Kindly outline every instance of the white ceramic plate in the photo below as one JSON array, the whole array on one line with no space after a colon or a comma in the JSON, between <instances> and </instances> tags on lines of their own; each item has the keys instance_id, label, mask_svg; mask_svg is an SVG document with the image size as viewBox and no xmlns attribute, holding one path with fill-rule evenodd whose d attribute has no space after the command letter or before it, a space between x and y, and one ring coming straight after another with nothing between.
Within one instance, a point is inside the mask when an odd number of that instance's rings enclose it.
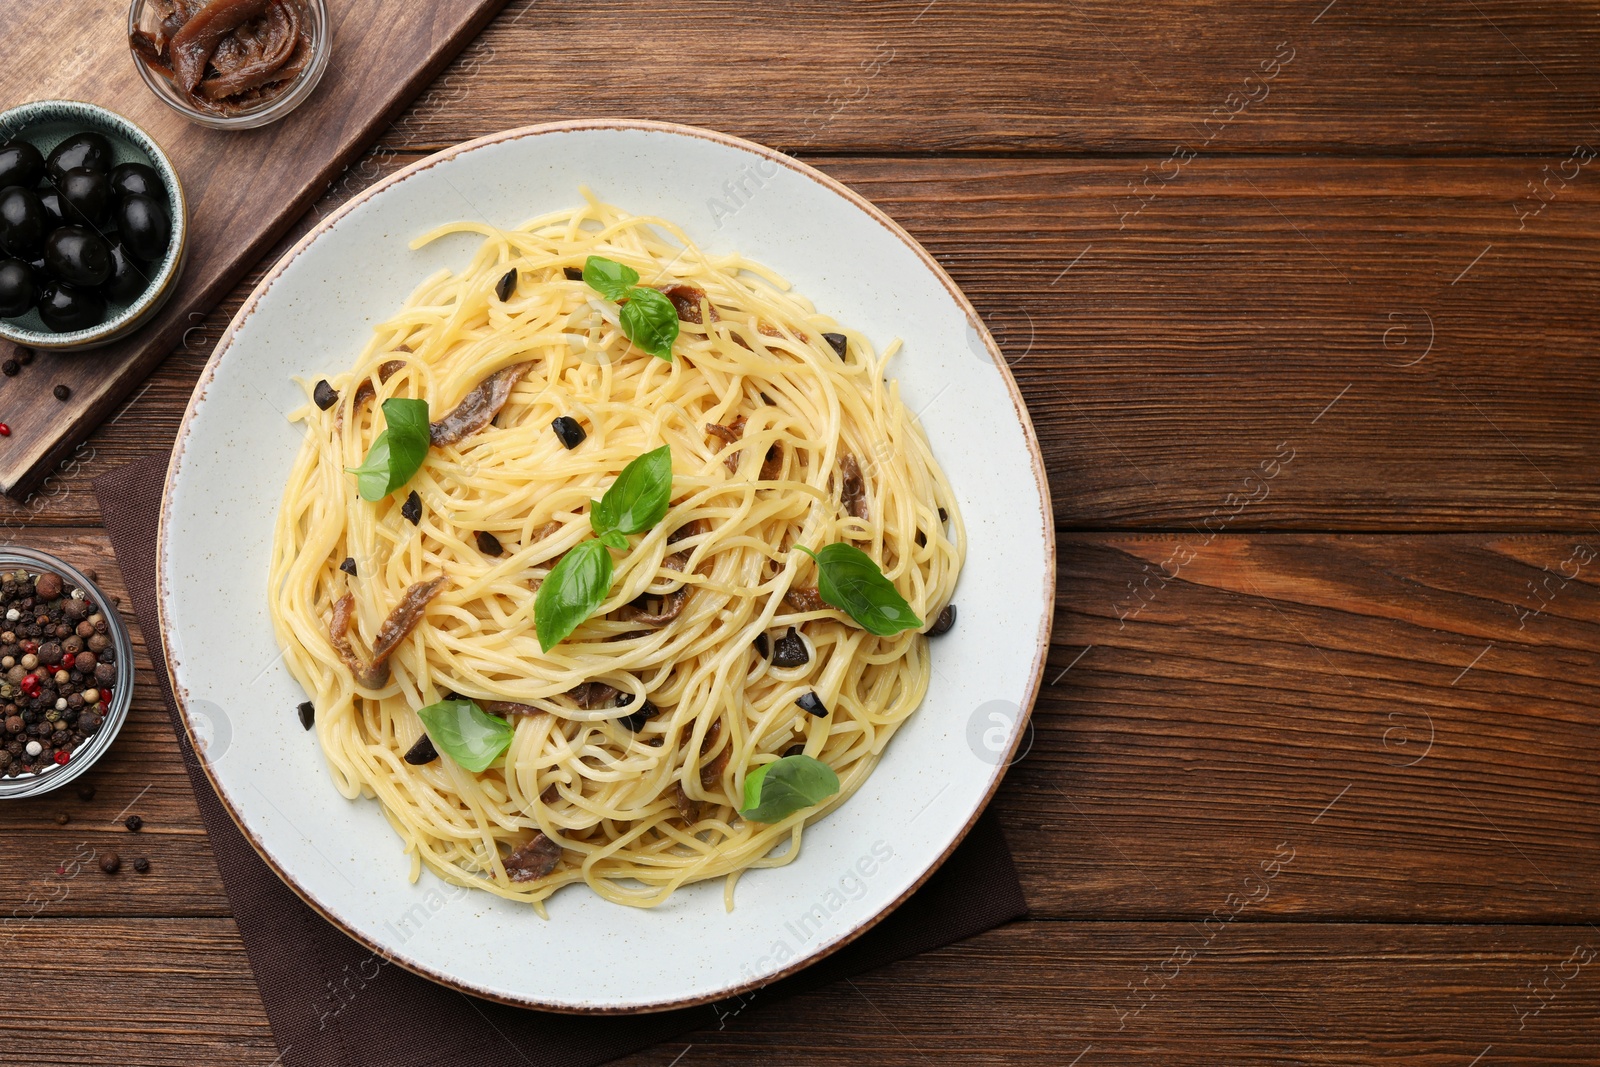
<instances>
[{"instance_id":1,"label":"white ceramic plate","mask_svg":"<svg viewBox=\"0 0 1600 1067\"><path fill-rule=\"evenodd\" d=\"M1052 610L1054 545L1041 457L1023 403L986 329L952 281L906 233L862 198L799 162L748 142L685 127L637 122L577 122L531 127L464 144L404 170L349 203L282 258L247 301L214 353L186 413L167 480L159 554L160 608L172 685L211 780L246 836L293 889L347 933L409 969L472 994L529 1006L577 1012L651 1010L705 1002L765 983L850 942L904 900L956 846L994 791L1023 730L1044 662ZM673 219L710 252L736 250L780 272L821 309L862 330L880 347L901 336L905 352L891 366L960 499L971 545L958 590L959 624L934 645L932 690L855 797L807 830L802 855L790 866L747 873L728 914L720 880L687 887L654 911L608 904L577 885L552 897L548 922L525 905L450 886L426 871L417 885L407 882L408 861L375 801L346 802L334 789L313 734L302 731L294 709L305 697L280 660L267 612L268 559L275 512L301 435L284 418L304 397L290 379L343 369L424 276L466 263L476 238L447 239L412 253L409 238L462 217L505 226L578 202L580 184L629 211Z\"/></svg>"}]
</instances>

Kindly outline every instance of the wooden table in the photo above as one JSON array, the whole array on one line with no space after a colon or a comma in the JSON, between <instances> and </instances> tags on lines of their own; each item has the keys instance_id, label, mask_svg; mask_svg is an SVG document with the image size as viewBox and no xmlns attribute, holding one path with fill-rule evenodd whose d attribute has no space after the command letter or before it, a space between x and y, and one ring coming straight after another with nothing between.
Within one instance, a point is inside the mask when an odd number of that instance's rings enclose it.
<instances>
[{"instance_id":1,"label":"wooden table","mask_svg":"<svg viewBox=\"0 0 1600 1067\"><path fill-rule=\"evenodd\" d=\"M783 5L606 0L572 5L513 3L323 200L319 214L393 169L460 139L539 120L617 114L704 124L794 152L873 199L926 244L970 295L999 337L1027 397L1049 464L1060 542L1058 624L1030 747L996 799L1025 884L1031 920L800 998L750 1006L711 1029L627 1059L628 1065L859 1064L1593 1064L1600 1060L1600 570L1597 313L1600 309L1600 12L1594 3L1299 1L1293 3L921 0ZM145 660L137 707L117 749L95 772L98 797L0 805L0 903L8 912L83 841L151 858L147 877L84 876L0 957L0 1062L23 1064L269 1065L276 1054ZM169 444L195 377L254 276L193 330L140 391L26 507L2 506L13 538L96 567L119 590L89 480ZM136 847L111 818L131 802L147 822Z\"/></svg>"}]
</instances>

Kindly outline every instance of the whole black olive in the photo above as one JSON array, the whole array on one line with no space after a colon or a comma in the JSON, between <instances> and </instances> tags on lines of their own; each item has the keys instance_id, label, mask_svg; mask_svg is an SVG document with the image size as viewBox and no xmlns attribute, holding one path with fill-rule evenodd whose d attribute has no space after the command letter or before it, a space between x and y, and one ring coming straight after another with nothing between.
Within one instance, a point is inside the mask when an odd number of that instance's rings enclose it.
<instances>
[{"instance_id":1,"label":"whole black olive","mask_svg":"<svg viewBox=\"0 0 1600 1067\"><path fill-rule=\"evenodd\" d=\"M112 272L101 290L110 302L121 304L131 304L143 293L149 282L148 278L132 255L119 243L111 246Z\"/></svg>"},{"instance_id":2,"label":"whole black olive","mask_svg":"<svg viewBox=\"0 0 1600 1067\"><path fill-rule=\"evenodd\" d=\"M68 220L74 224L96 226L104 221L111 198L110 183L105 175L85 168L76 168L66 173L58 182L58 188Z\"/></svg>"},{"instance_id":3,"label":"whole black olive","mask_svg":"<svg viewBox=\"0 0 1600 1067\"><path fill-rule=\"evenodd\" d=\"M33 187L44 174L45 166L43 157L36 147L24 141L12 141L0 146L0 188L16 185L26 187Z\"/></svg>"},{"instance_id":4,"label":"whole black olive","mask_svg":"<svg viewBox=\"0 0 1600 1067\"><path fill-rule=\"evenodd\" d=\"M110 248L102 238L91 230L78 226L64 226L52 231L46 240L45 257L46 267L55 278L73 285L89 288L103 284L112 274L112 261Z\"/></svg>"},{"instance_id":5,"label":"whole black olive","mask_svg":"<svg viewBox=\"0 0 1600 1067\"><path fill-rule=\"evenodd\" d=\"M153 198L142 194L132 194L122 200L117 213L117 219L124 246L138 258L148 261L158 261L165 255L171 234L171 225L164 205Z\"/></svg>"},{"instance_id":6,"label":"whole black olive","mask_svg":"<svg viewBox=\"0 0 1600 1067\"><path fill-rule=\"evenodd\" d=\"M109 180L113 196L120 197L137 194L150 196L158 200L165 200L165 190L157 173L153 168L139 163L124 163L115 167L111 172Z\"/></svg>"},{"instance_id":7,"label":"whole black olive","mask_svg":"<svg viewBox=\"0 0 1600 1067\"><path fill-rule=\"evenodd\" d=\"M50 230L69 223L66 216L67 207L62 200L60 193L51 187L46 191L41 191L38 195L46 216L46 229Z\"/></svg>"},{"instance_id":8,"label":"whole black olive","mask_svg":"<svg viewBox=\"0 0 1600 1067\"><path fill-rule=\"evenodd\" d=\"M23 314L34 305L36 293L32 272L27 264L15 259L0 260L0 317L15 317Z\"/></svg>"},{"instance_id":9,"label":"whole black olive","mask_svg":"<svg viewBox=\"0 0 1600 1067\"><path fill-rule=\"evenodd\" d=\"M39 313L46 326L55 332L69 332L85 329L99 324L104 320L106 307L104 298L97 291L81 289L65 284L55 284L44 288L39 297Z\"/></svg>"},{"instance_id":10,"label":"whole black olive","mask_svg":"<svg viewBox=\"0 0 1600 1067\"><path fill-rule=\"evenodd\" d=\"M0 245L19 258L34 259L42 249L47 226L47 215L37 196L30 190L15 186L0 190Z\"/></svg>"},{"instance_id":11,"label":"whole black olive","mask_svg":"<svg viewBox=\"0 0 1600 1067\"><path fill-rule=\"evenodd\" d=\"M70 137L59 144L49 155L46 166L49 176L59 183L67 171L79 168L85 168L104 174L110 169L113 156L111 146L105 137L97 133L87 131Z\"/></svg>"}]
</instances>

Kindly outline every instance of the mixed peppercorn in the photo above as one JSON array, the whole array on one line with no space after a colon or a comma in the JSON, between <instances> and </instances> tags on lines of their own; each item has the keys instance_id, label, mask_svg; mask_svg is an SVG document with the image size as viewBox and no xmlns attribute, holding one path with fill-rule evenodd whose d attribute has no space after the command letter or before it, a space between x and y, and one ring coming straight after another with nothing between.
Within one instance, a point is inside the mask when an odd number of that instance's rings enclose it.
<instances>
[{"instance_id":1,"label":"mixed peppercorn","mask_svg":"<svg viewBox=\"0 0 1600 1067\"><path fill-rule=\"evenodd\" d=\"M21 570L0 574L0 698L3 702L3 743L0 747L0 777L46 772L69 763L73 753L101 728L110 706L116 674L116 653L103 607L93 602L89 593L50 571L36 574Z\"/></svg>"}]
</instances>

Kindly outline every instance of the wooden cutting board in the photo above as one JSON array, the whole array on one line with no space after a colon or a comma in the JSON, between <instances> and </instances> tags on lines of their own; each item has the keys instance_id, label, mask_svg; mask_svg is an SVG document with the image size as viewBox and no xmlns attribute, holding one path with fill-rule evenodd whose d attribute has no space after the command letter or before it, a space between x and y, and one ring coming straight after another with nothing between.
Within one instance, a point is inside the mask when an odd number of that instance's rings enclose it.
<instances>
[{"instance_id":1,"label":"wooden cutting board","mask_svg":"<svg viewBox=\"0 0 1600 1067\"><path fill-rule=\"evenodd\" d=\"M315 95L278 124L247 132L222 132L193 125L158 101L138 77L126 44L127 0L76 0L70 3L7 4L5 62L0 68L0 109L39 99L71 98L107 106L142 126L171 156L183 182L191 213L189 260L178 288L163 311L132 336L106 348L62 355L41 351L16 377L0 378L0 419L12 432L0 440L0 491L22 500L179 342L186 327L216 304L350 163L482 28L507 0L328 0L334 55ZM56 384L68 385L72 396L63 403L52 394ZM10 358L9 344L0 341L0 358Z\"/></svg>"}]
</instances>

